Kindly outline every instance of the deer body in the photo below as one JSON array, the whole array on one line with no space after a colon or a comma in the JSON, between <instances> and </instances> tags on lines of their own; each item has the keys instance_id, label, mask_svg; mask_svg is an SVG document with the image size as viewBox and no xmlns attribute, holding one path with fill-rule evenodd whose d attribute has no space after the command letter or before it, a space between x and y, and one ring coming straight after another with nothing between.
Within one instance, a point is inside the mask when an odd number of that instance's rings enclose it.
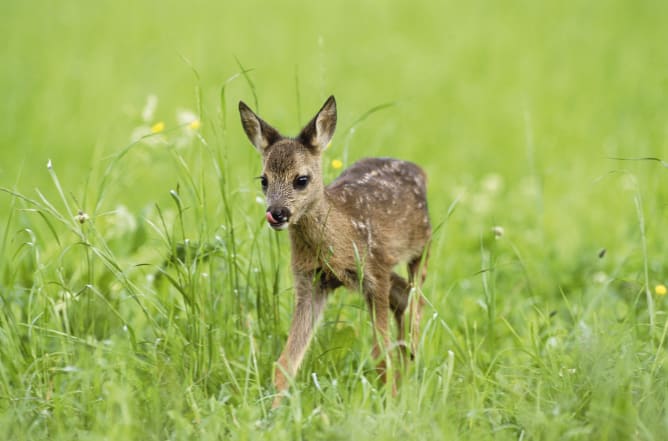
<instances>
[{"instance_id":1,"label":"deer body","mask_svg":"<svg viewBox=\"0 0 668 441\"><path fill-rule=\"evenodd\" d=\"M273 229L289 229L292 255L291 263L295 288L295 307L287 343L277 363L274 383L279 393L288 388L288 378L294 376L304 356L316 324L323 311L328 293L341 286L362 292L369 306L374 326L374 357L379 358L390 348L388 313L393 312L397 325L399 342L403 339L406 331L404 318L407 308L410 320L411 350L415 352L418 340L422 299L418 289L413 302L409 302L411 287L424 281L428 248L431 232L426 200L426 175L417 165L396 159L382 158L363 159L352 165L327 187L322 183L321 154L331 140L336 124L336 103L331 96L318 113L296 138L285 138L241 102L239 106L243 126L249 138L263 156L262 186L267 198L267 220ZM408 264L409 281L394 272L394 267L403 261ZM385 361L380 361L379 370L384 380ZM280 401L280 393L273 403L275 407Z\"/></svg>"}]
</instances>

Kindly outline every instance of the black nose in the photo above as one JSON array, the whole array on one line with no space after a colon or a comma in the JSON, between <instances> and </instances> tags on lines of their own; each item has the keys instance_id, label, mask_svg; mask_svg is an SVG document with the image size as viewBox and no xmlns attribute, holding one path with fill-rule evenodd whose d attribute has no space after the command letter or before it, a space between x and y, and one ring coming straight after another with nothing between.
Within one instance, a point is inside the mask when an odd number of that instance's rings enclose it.
<instances>
[{"instance_id":1,"label":"black nose","mask_svg":"<svg viewBox=\"0 0 668 441\"><path fill-rule=\"evenodd\" d=\"M288 220L290 216L290 211L285 207L270 207L268 210L271 214L274 219L278 222L284 222Z\"/></svg>"}]
</instances>

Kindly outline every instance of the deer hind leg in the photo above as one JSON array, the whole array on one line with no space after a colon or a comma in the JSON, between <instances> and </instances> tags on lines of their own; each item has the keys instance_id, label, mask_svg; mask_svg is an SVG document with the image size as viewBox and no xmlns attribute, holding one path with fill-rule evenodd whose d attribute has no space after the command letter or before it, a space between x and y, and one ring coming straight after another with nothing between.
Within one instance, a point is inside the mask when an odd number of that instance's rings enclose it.
<instances>
[{"instance_id":1,"label":"deer hind leg","mask_svg":"<svg viewBox=\"0 0 668 441\"><path fill-rule=\"evenodd\" d=\"M390 278L389 274L384 274L373 277L367 277L364 286L364 295L367 301L371 315L374 331L374 343L372 355L375 360L380 360L377 365L377 370L381 381L385 383L387 380L387 371L390 345L388 315L390 307ZM396 393L396 385L393 381L393 393Z\"/></svg>"},{"instance_id":2,"label":"deer hind leg","mask_svg":"<svg viewBox=\"0 0 668 441\"><path fill-rule=\"evenodd\" d=\"M403 364L406 363L409 353L406 342L405 316L405 312L408 306L410 289L410 285L405 278L393 272L391 275L390 299L390 308L393 312L397 327L397 343L400 348L401 359Z\"/></svg>"},{"instance_id":3,"label":"deer hind leg","mask_svg":"<svg viewBox=\"0 0 668 441\"><path fill-rule=\"evenodd\" d=\"M412 293L409 297L409 315L411 343L411 358L414 358L417 352L417 348L419 343L420 329L420 324L423 306L425 302L421 289L422 285L426 279L429 254L429 249L425 248L423 254L409 262L408 266L409 282Z\"/></svg>"}]
</instances>

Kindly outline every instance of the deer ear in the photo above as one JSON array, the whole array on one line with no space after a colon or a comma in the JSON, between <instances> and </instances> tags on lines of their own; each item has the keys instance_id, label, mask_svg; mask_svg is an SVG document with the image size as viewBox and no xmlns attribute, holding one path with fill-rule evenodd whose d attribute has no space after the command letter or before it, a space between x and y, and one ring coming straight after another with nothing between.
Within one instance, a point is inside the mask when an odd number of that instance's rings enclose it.
<instances>
[{"instance_id":1,"label":"deer ear","mask_svg":"<svg viewBox=\"0 0 668 441\"><path fill-rule=\"evenodd\" d=\"M337 119L337 115L336 102L334 96L330 96L326 101L323 106L313 119L303 128L298 138L302 143L319 151L325 150L328 146L333 136L336 127Z\"/></svg>"},{"instance_id":2,"label":"deer ear","mask_svg":"<svg viewBox=\"0 0 668 441\"><path fill-rule=\"evenodd\" d=\"M282 138L279 132L259 117L244 103L240 100L239 105L239 110L241 118L241 122L245 132L251 142L260 153L263 153L265 149Z\"/></svg>"}]
</instances>

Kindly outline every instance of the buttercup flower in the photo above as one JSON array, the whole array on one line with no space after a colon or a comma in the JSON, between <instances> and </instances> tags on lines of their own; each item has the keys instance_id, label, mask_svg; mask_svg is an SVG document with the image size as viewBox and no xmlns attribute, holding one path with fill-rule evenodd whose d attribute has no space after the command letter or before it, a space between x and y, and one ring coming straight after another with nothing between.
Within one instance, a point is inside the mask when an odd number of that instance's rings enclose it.
<instances>
[{"instance_id":1,"label":"buttercup flower","mask_svg":"<svg viewBox=\"0 0 668 441\"><path fill-rule=\"evenodd\" d=\"M155 134L158 133L162 132L165 128L165 126L164 122L160 121L151 126L151 132Z\"/></svg>"},{"instance_id":2,"label":"buttercup flower","mask_svg":"<svg viewBox=\"0 0 668 441\"><path fill-rule=\"evenodd\" d=\"M337 169L338 169L342 168L343 164L341 160L337 159L333 159L331 163L332 168Z\"/></svg>"},{"instance_id":3,"label":"buttercup flower","mask_svg":"<svg viewBox=\"0 0 668 441\"><path fill-rule=\"evenodd\" d=\"M655 286L655 291L656 295L660 296L664 296L667 294L668 290L666 286L662 284L659 284Z\"/></svg>"}]
</instances>

